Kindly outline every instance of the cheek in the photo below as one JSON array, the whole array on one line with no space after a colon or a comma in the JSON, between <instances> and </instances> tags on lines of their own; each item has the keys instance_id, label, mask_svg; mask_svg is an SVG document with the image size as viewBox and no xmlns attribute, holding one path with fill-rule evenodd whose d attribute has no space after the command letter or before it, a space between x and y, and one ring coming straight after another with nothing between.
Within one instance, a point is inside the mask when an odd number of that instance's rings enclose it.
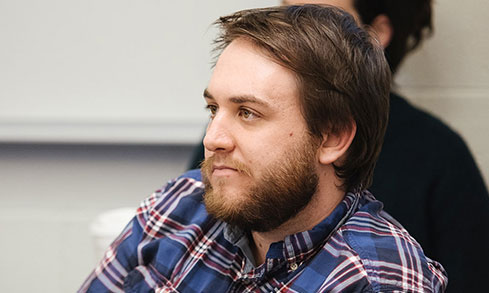
<instances>
[{"instance_id":1,"label":"cheek","mask_svg":"<svg viewBox=\"0 0 489 293\"><path fill-rule=\"evenodd\" d=\"M266 162L270 157L274 155L274 147L270 143L267 137L261 137L258 139L247 139L242 142L239 147L239 155L235 158L241 159L252 171L252 173L256 174L256 171L266 164Z\"/></svg>"},{"instance_id":2,"label":"cheek","mask_svg":"<svg viewBox=\"0 0 489 293\"><path fill-rule=\"evenodd\" d=\"M279 135L277 133L262 137L258 140L251 142L251 139L242 149L243 155L245 159L245 163L253 169L257 170L268 166L279 160L283 160L283 154L293 146L298 144L298 136L295 131L291 131L287 132L284 132Z\"/></svg>"}]
</instances>

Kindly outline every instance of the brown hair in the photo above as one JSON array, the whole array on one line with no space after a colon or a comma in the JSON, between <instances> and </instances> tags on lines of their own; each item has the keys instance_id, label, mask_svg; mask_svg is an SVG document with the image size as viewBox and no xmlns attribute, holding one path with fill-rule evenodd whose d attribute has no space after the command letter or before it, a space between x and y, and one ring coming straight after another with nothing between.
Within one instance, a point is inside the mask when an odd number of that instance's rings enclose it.
<instances>
[{"instance_id":1,"label":"brown hair","mask_svg":"<svg viewBox=\"0 0 489 293\"><path fill-rule=\"evenodd\" d=\"M296 73L300 95L302 111L310 132L315 137L320 138L326 133L338 133L353 128L353 120L357 127L356 134L345 160L339 165L334 165L336 175L344 181L343 188L349 190L364 189L371 185L374 167L383 141L388 115L388 95L390 87L390 71L384 57L382 48L372 40L368 34L356 24L355 20L347 13L331 6L304 5L300 6L275 7L245 10L221 18L215 23L221 27L221 34L216 40L216 50L222 50L234 40L238 38L247 38L263 49L276 62Z\"/></svg>"},{"instance_id":2,"label":"brown hair","mask_svg":"<svg viewBox=\"0 0 489 293\"><path fill-rule=\"evenodd\" d=\"M381 14L386 15L389 19L393 28L393 33L391 41L384 51L392 71L395 72L406 55L418 47L426 37L431 35L433 31L432 16L432 0L354 0L354 5L362 20L366 24L371 24L376 17Z\"/></svg>"}]
</instances>

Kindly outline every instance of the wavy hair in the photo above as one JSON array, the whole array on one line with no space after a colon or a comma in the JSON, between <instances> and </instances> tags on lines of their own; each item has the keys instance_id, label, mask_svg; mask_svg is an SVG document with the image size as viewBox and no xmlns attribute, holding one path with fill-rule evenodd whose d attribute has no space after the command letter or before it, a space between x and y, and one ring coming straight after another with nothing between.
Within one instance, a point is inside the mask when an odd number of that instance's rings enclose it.
<instances>
[{"instance_id":1,"label":"wavy hair","mask_svg":"<svg viewBox=\"0 0 489 293\"><path fill-rule=\"evenodd\" d=\"M371 185L374 167L382 145L388 117L390 80L390 71L382 49L368 33L358 26L352 16L341 10L331 6L303 5L305 6L287 6L245 10L220 18L216 23L222 30L216 41L216 49L219 53L236 38L247 38L260 47L275 61L295 73L298 82L301 110L310 132L314 137L319 138L328 133L340 133L350 129L356 124L356 134L345 159L339 164L334 164L336 175L343 180L343 189L348 190L365 189Z\"/></svg>"}]
</instances>

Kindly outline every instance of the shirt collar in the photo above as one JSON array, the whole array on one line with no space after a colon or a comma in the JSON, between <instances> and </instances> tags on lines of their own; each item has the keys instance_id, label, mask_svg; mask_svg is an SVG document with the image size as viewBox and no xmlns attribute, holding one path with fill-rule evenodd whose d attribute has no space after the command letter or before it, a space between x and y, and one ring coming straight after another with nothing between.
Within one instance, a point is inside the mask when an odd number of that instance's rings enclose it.
<instances>
[{"instance_id":1,"label":"shirt collar","mask_svg":"<svg viewBox=\"0 0 489 293\"><path fill-rule=\"evenodd\" d=\"M275 263L280 262L287 261L292 268L299 265L317 251L330 237L356 210L360 199L360 193L356 193L348 192L340 204L334 209L332 213L311 230L302 232L287 236L283 241L272 243L267 253L265 264ZM249 244L249 239L247 233L236 227L225 223L224 230L224 235L225 239L240 248L247 260L243 268L247 272L253 269L256 265Z\"/></svg>"}]
</instances>

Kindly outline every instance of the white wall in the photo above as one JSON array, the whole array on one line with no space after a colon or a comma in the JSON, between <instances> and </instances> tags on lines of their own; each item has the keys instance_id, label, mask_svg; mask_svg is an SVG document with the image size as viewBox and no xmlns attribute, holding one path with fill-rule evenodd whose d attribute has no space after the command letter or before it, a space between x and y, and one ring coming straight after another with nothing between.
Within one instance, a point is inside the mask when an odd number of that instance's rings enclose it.
<instances>
[{"instance_id":1,"label":"white wall","mask_svg":"<svg viewBox=\"0 0 489 293\"><path fill-rule=\"evenodd\" d=\"M128 207L137 208L141 200L160 187L168 180L180 174L185 170L192 146L131 146L73 145L0 145L0 249L2 253L0 257L0 292L75 292L94 267L99 256L94 256L94 244L90 238L89 229L90 224L98 214L113 208Z\"/></svg>"},{"instance_id":2,"label":"white wall","mask_svg":"<svg viewBox=\"0 0 489 293\"><path fill-rule=\"evenodd\" d=\"M241 9L275 4L276 0L196 0L174 1L152 0L143 1L95 0L19 0L13 1L1 0L0 8L0 141L49 142L158 143L192 143L199 138L206 116L202 94L210 75L211 63L210 47L216 31L210 24L220 16Z\"/></svg>"}]
</instances>

